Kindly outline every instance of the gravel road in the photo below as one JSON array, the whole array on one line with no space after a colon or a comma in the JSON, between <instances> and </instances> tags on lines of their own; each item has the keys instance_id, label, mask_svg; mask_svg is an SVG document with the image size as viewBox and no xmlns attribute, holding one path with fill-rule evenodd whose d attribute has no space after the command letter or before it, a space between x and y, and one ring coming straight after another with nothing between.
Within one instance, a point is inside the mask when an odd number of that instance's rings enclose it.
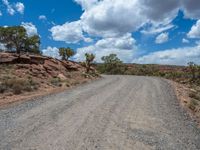
<instances>
[{"instance_id":1,"label":"gravel road","mask_svg":"<svg viewBox=\"0 0 200 150\"><path fill-rule=\"evenodd\" d=\"M200 130L196 128L194 123L179 105L171 85L166 81L162 79L150 77L120 76L104 76L102 79L80 86L59 94L49 96L35 100L28 101L18 104L10 105L9 107L0 109L0 149L3 150L90 150L150 150L200 150Z\"/></svg>"}]
</instances>

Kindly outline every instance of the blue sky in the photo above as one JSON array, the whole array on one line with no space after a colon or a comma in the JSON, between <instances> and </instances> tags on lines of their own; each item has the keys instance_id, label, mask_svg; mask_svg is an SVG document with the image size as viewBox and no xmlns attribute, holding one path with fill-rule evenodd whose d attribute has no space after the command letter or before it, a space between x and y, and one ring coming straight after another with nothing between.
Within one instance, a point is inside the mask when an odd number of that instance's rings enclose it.
<instances>
[{"instance_id":1,"label":"blue sky","mask_svg":"<svg viewBox=\"0 0 200 150\"><path fill-rule=\"evenodd\" d=\"M143 0L104 0L100 1L96 0L53 0L49 1L45 0L41 1L33 0L0 0L0 26L5 26L22 25L27 29L27 33L31 36L35 34L39 34L41 38L41 51L46 55L54 57L58 57L58 47L71 47L78 53L71 59L79 61L84 60L84 53L88 52L96 54L96 61L101 61L101 57L115 52L124 62L135 63L150 63L165 64L186 65L188 61L193 61L199 64L200 48L200 3L196 0L185 0L184 2L180 0L169 0L165 2L161 2L160 0L151 0L147 1Z\"/></svg>"}]
</instances>

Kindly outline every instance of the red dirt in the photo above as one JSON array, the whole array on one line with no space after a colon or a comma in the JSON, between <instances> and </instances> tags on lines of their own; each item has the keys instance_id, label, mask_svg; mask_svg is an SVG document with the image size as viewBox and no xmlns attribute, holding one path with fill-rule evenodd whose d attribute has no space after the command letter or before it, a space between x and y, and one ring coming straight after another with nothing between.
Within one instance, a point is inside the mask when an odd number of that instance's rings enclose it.
<instances>
[{"instance_id":1,"label":"red dirt","mask_svg":"<svg viewBox=\"0 0 200 150\"><path fill-rule=\"evenodd\" d=\"M9 90L0 94L0 106L19 101L39 96L45 95L56 92L62 91L67 89L78 84L84 83L91 80L95 79L98 77L96 72L93 68L91 75L85 73L85 68L81 64L71 61L62 61L48 57L37 55L22 54L18 60L18 54L6 53L0 53L0 86L7 79L16 79L29 80L34 81L37 85L37 89L30 92L23 91L21 94L17 95L13 94L13 90ZM53 84L52 82L57 82L58 86Z\"/></svg>"}]
</instances>

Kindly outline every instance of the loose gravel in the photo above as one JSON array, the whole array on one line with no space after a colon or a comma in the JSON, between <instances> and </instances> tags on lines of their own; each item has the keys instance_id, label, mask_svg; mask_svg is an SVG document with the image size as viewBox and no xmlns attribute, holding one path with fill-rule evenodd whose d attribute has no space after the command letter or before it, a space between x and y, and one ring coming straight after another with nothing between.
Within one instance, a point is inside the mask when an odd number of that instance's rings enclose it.
<instances>
[{"instance_id":1,"label":"loose gravel","mask_svg":"<svg viewBox=\"0 0 200 150\"><path fill-rule=\"evenodd\" d=\"M122 76L105 76L101 79L72 89L62 93L53 95L8 106L0 109L0 149L5 150L9 150L13 149L18 150L93 150L146 150L200 150L200 131L183 108L179 105L172 86L166 80L158 78L150 77Z\"/></svg>"}]
</instances>

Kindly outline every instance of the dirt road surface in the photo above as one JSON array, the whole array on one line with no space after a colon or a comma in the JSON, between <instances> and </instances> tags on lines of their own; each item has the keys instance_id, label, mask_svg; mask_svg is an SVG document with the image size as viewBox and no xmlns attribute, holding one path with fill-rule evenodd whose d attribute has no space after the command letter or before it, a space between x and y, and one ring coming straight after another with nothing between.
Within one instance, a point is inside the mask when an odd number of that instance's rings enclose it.
<instances>
[{"instance_id":1,"label":"dirt road surface","mask_svg":"<svg viewBox=\"0 0 200 150\"><path fill-rule=\"evenodd\" d=\"M49 96L35 100L28 101L18 104L11 105L5 108L0 108L0 149L3 150L90 150L154 150L200 150L200 130L195 127L195 124L179 105L171 85L166 81L162 79L150 77L118 76L104 76L103 79L98 80L91 83L80 86L59 94Z\"/></svg>"}]
</instances>

